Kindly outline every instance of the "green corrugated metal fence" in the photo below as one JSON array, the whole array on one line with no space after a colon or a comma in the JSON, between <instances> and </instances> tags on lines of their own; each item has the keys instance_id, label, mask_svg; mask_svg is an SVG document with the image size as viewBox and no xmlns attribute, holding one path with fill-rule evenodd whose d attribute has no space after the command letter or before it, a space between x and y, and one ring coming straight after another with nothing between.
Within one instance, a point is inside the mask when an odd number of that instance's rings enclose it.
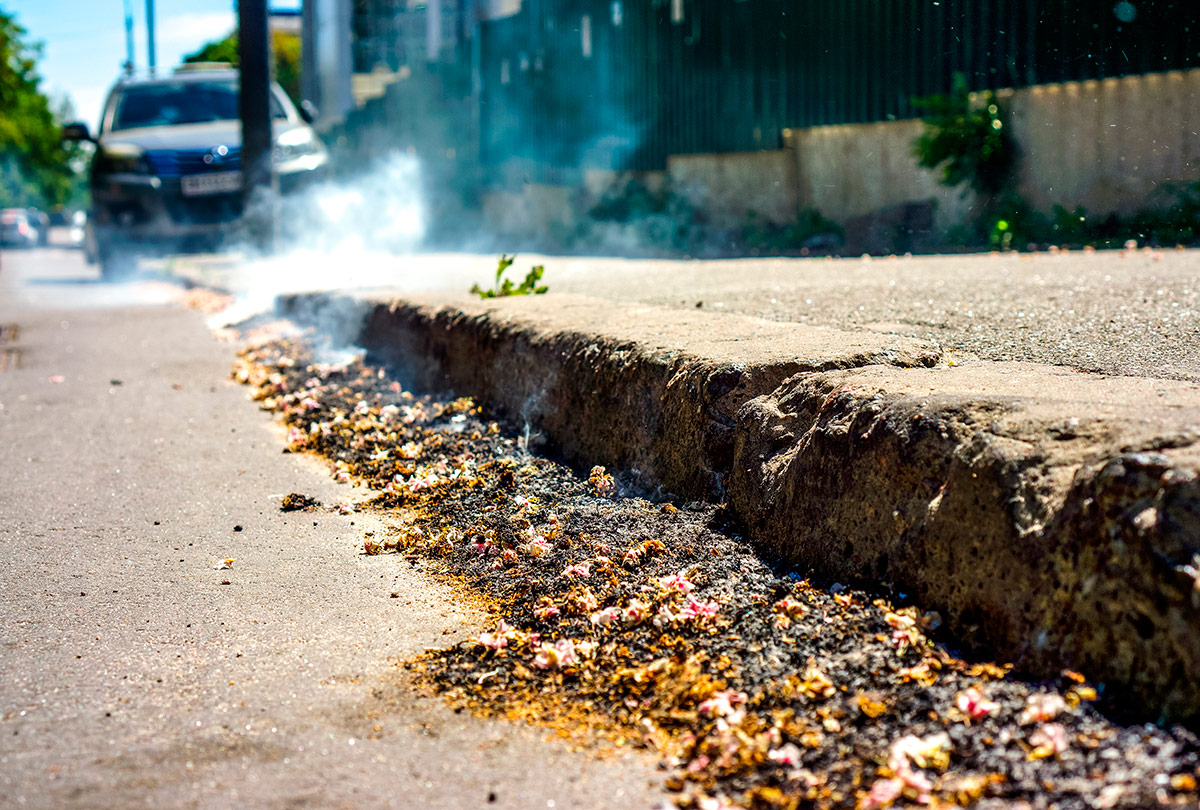
<instances>
[{"instance_id":1,"label":"green corrugated metal fence","mask_svg":"<svg viewBox=\"0 0 1200 810\"><path fill-rule=\"evenodd\" d=\"M914 117L913 98L948 90L954 73L964 73L972 89L1012 87L1200 66L1200 9L1193 0L1162 0L1079 2L1072 0L602 0L526 0L519 15L481 25L481 127L484 164L521 166L522 179L539 182L569 181L583 168L651 170L663 168L667 155L777 148L783 129Z\"/></svg>"}]
</instances>

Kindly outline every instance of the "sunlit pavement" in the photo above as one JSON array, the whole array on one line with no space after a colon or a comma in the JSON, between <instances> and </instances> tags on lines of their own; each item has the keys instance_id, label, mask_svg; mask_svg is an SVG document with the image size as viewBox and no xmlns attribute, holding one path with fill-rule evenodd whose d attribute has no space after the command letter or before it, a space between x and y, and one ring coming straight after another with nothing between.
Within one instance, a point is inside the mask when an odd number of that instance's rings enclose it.
<instances>
[{"instance_id":1,"label":"sunlit pavement","mask_svg":"<svg viewBox=\"0 0 1200 810\"><path fill-rule=\"evenodd\" d=\"M212 807L572 807L651 806L661 797L652 761L636 758L600 762L543 739L540 731L461 716L396 679L395 660L480 632L477 614L443 586L411 566L383 567L362 555L363 532L379 528L368 515L325 510L300 516L279 511L282 494L298 490L331 505L360 497L360 491L335 483L325 467L297 454L283 454L280 431L229 377L235 347L214 340L199 314L168 303L182 288L146 269L126 283L103 284L77 251L55 248L0 253L0 442L6 463L0 468L0 736L0 806L44 808Z\"/></svg>"},{"instance_id":2,"label":"sunlit pavement","mask_svg":"<svg viewBox=\"0 0 1200 810\"><path fill-rule=\"evenodd\" d=\"M83 309L101 307L114 307L138 304L165 303L177 297L178 286L173 283L165 284L163 274L152 271L140 273L125 284L106 284L100 277L98 268L85 262L82 250L66 245L62 229L53 229L51 246L27 250L0 249L0 292L11 305L21 304L36 308Z\"/></svg>"},{"instance_id":3,"label":"sunlit pavement","mask_svg":"<svg viewBox=\"0 0 1200 810\"><path fill-rule=\"evenodd\" d=\"M532 265L543 264L550 293L570 293L640 304L736 313L772 320L928 338L963 359L1028 360L1117 374L1200 380L1200 250L1125 250L853 258L678 260L519 255L508 275L518 282ZM318 290L387 289L398 295L431 293L451 299L466 295L473 284L493 285L498 255L465 253L385 254L354 248L293 252L265 260L245 260L238 256L175 257L159 265L175 276L228 290L254 306L266 308L277 293Z\"/></svg>"},{"instance_id":4,"label":"sunlit pavement","mask_svg":"<svg viewBox=\"0 0 1200 810\"><path fill-rule=\"evenodd\" d=\"M963 359L1029 360L1117 374L1200 380L1200 250L1143 250L861 258L678 260L520 255L508 275L519 281L532 265L543 264L550 293L570 293L626 302L744 314L771 320L900 334L931 340ZM498 255L463 253L387 254L349 246L326 251L299 250L264 259L237 253L197 254L143 259L131 283L101 284L96 268L84 264L80 251L62 247L0 253L0 289L36 304L75 302L79 305L110 306L133 300L167 300L176 293L165 282L193 284L229 291L240 299L233 317L270 309L278 294L323 290L388 290L397 294L434 294L451 300L466 295L473 284L493 285ZM37 280L16 286L25 275Z\"/></svg>"}]
</instances>

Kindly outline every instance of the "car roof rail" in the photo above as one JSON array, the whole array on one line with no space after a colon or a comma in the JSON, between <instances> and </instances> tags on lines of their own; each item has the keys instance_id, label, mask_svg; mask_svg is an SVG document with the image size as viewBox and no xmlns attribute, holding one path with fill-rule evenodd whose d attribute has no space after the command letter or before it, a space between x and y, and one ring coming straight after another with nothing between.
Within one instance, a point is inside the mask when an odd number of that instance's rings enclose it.
<instances>
[{"instance_id":1,"label":"car roof rail","mask_svg":"<svg viewBox=\"0 0 1200 810\"><path fill-rule=\"evenodd\" d=\"M183 63L174 69L174 74L182 74L196 72L227 70L231 70L235 68L230 62L205 61L203 62L197 62Z\"/></svg>"}]
</instances>

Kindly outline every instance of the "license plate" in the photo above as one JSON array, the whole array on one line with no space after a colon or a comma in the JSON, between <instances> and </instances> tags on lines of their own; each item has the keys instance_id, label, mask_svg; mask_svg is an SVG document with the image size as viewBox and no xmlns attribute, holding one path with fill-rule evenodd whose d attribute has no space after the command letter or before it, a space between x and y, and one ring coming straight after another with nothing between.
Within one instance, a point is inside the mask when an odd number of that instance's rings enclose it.
<instances>
[{"instance_id":1,"label":"license plate","mask_svg":"<svg viewBox=\"0 0 1200 810\"><path fill-rule=\"evenodd\" d=\"M239 170L228 172L217 172L206 174L186 175L181 178L181 192L187 196L200 196L239 191L242 186L242 174Z\"/></svg>"}]
</instances>

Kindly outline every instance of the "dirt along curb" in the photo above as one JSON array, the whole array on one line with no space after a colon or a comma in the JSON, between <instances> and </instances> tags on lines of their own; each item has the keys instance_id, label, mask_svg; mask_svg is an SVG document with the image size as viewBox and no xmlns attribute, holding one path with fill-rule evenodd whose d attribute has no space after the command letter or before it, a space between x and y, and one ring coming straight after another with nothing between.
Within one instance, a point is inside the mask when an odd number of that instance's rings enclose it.
<instances>
[{"instance_id":1,"label":"dirt along curb","mask_svg":"<svg viewBox=\"0 0 1200 810\"><path fill-rule=\"evenodd\" d=\"M845 582L886 583L943 616L951 636L969 648L994 652L1033 676L1051 676L1068 667L1101 684L1135 715L1196 722L1200 713L1200 385L1169 380L1102 376L1028 363L970 362L955 366L936 345L908 338L563 296L516 298L499 301L318 293L282 297L279 306L289 317L336 328L392 368L406 386L474 396L507 414L567 461L626 471L643 485L688 498L725 499L745 525L750 539L769 557Z\"/></svg>"}]
</instances>

